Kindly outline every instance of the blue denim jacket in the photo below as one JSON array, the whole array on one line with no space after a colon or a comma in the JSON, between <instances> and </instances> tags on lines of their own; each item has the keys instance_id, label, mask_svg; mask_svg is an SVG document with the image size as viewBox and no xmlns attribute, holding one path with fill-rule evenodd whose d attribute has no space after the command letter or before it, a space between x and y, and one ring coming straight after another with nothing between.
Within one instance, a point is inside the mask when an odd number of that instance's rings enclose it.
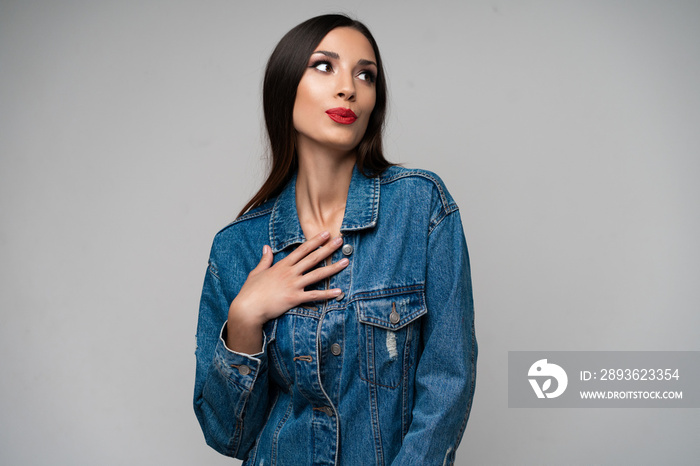
<instances>
[{"instance_id":1,"label":"blue denim jacket","mask_svg":"<svg viewBox=\"0 0 700 466\"><path fill-rule=\"evenodd\" d=\"M344 290L335 300L306 303L265 324L262 353L247 355L228 350L221 337L230 304L260 258L263 245L270 244L276 262L305 240L297 217L294 177L279 196L242 216L215 235L201 299L197 337L194 407L208 444L221 453L246 460L243 465L452 465L470 413L475 384L477 349L468 254L458 209L438 176L427 171L390 167L379 177L369 179L354 169L341 230L345 244L331 256L334 262L345 256L351 261L345 269L316 286Z\"/></svg>"}]
</instances>

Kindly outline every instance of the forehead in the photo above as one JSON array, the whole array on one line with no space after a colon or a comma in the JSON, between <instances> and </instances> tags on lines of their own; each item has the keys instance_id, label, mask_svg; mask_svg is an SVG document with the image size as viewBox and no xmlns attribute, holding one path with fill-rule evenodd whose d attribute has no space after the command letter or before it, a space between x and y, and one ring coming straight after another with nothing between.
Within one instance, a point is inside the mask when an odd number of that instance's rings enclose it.
<instances>
[{"instance_id":1,"label":"forehead","mask_svg":"<svg viewBox=\"0 0 700 466\"><path fill-rule=\"evenodd\" d=\"M360 32L355 29L347 27L341 27L332 30L324 37L315 49L316 50L330 51L338 54L341 59L349 59L353 61L364 59L377 61L372 46L366 37Z\"/></svg>"}]
</instances>

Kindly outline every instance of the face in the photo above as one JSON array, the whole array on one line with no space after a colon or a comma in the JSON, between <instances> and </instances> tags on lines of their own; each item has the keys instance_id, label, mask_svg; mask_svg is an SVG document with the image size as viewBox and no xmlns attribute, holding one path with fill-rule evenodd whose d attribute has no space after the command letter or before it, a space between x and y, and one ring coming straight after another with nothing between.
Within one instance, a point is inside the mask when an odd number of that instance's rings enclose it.
<instances>
[{"instance_id":1,"label":"face","mask_svg":"<svg viewBox=\"0 0 700 466\"><path fill-rule=\"evenodd\" d=\"M335 29L328 33L315 49L309 59L307 68L299 83L293 111L293 123L297 133L297 150L322 148L348 153L355 149L364 135L376 98L375 80L377 73L376 59L372 46L362 33L352 28L343 27Z\"/></svg>"}]
</instances>

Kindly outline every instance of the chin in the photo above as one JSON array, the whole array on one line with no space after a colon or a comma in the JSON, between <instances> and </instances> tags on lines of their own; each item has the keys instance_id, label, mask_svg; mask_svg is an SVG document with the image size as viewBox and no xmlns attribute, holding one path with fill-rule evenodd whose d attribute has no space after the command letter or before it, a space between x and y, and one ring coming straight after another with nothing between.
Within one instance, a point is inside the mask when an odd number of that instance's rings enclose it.
<instances>
[{"instance_id":1,"label":"chin","mask_svg":"<svg viewBox=\"0 0 700 466\"><path fill-rule=\"evenodd\" d=\"M359 142L352 141L347 143L329 144L328 148L335 151L342 152L350 153L355 151L359 144Z\"/></svg>"}]
</instances>

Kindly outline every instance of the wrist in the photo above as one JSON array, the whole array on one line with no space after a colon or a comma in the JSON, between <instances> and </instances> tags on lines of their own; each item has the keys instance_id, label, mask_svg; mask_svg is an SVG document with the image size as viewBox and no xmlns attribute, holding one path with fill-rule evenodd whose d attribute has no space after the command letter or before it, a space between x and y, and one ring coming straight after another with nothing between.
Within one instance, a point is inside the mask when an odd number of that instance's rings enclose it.
<instances>
[{"instance_id":1,"label":"wrist","mask_svg":"<svg viewBox=\"0 0 700 466\"><path fill-rule=\"evenodd\" d=\"M234 299L229 308L228 320L229 326L234 326L238 328L240 327L252 330L261 329L267 320L262 315L257 315L252 309L256 308L253 306L247 306Z\"/></svg>"},{"instance_id":2,"label":"wrist","mask_svg":"<svg viewBox=\"0 0 700 466\"><path fill-rule=\"evenodd\" d=\"M250 318L249 314L242 312L236 312L232 305L229 314L224 337L227 348L237 352L249 354L255 354L262 351L263 337L263 324L254 319Z\"/></svg>"}]
</instances>

